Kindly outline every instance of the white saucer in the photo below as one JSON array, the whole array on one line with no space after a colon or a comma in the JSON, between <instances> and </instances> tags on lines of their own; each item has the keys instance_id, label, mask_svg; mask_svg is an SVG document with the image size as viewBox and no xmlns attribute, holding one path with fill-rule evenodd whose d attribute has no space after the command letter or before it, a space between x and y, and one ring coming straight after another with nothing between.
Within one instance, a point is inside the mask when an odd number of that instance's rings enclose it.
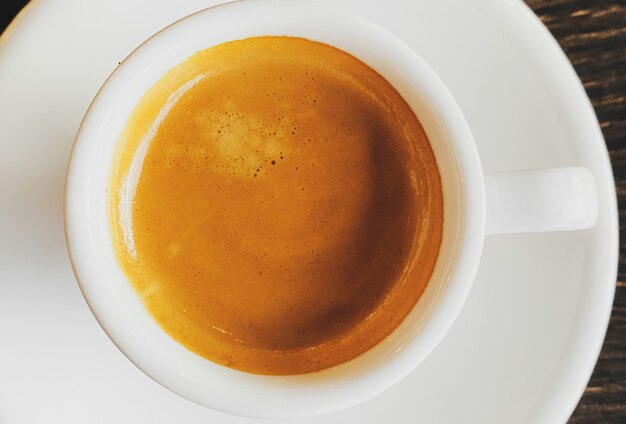
<instances>
[{"instance_id":1,"label":"white saucer","mask_svg":"<svg viewBox=\"0 0 626 424\"><path fill-rule=\"evenodd\" d=\"M475 135L486 171L577 165L589 166L597 178L600 200L600 222L593 231L489 237L477 280L462 314L444 341L412 375L387 392L362 406L302 423L554 423L565 422L581 396L599 352L611 310L618 257L616 199L608 157L600 129L581 85L554 40L520 0L486 0L394 1L341 0L332 2L374 20L406 41L432 65L456 97ZM206 0L136 0L132 1L36 0L23 12L0 40L0 421L7 424L43 422L97 423L126 422L244 423L253 421L216 413L178 397L143 375L113 346L90 313L75 282L65 250L62 215L63 180L68 152L83 114L104 79L127 54L144 39L173 20L217 2Z\"/></svg>"}]
</instances>

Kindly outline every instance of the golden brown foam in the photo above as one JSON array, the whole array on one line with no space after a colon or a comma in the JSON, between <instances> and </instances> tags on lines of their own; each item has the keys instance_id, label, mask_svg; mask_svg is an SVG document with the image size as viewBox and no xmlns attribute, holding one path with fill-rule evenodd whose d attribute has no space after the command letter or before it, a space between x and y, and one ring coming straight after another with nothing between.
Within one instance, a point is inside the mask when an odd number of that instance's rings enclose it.
<instances>
[{"instance_id":1,"label":"golden brown foam","mask_svg":"<svg viewBox=\"0 0 626 424\"><path fill-rule=\"evenodd\" d=\"M114 167L110 201L112 229L119 262L156 322L172 337L192 351L220 364L258 374L301 374L334 366L362 354L390 334L416 303L430 278L439 250L442 231L442 192L435 159L423 130L410 108L386 80L357 59L333 47L302 39L283 37L261 37L227 43L198 53L170 71L147 92L134 111L121 138Z\"/></svg>"}]
</instances>

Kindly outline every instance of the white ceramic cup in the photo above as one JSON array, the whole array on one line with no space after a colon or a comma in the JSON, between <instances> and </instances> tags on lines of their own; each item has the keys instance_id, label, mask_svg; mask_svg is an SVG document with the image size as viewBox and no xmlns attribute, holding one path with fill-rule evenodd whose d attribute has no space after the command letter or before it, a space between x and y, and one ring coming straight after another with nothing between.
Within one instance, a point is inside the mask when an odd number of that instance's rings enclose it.
<instances>
[{"instance_id":1,"label":"white ceramic cup","mask_svg":"<svg viewBox=\"0 0 626 424\"><path fill-rule=\"evenodd\" d=\"M597 204L593 179L588 169L568 168L533 171L517 171L484 177L473 137L455 100L431 68L405 44L385 30L358 16L317 3L283 0L246 0L206 9L181 20L159 32L134 51L110 76L92 103L77 134L66 178L65 218L67 243L74 271L82 291L97 320L119 349L152 379L184 397L217 410L244 416L282 418L318 415L357 404L380 393L411 372L437 345L458 315L474 280L486 233L524 232L584 229L596 224ZM444 195L444 236L436 267L424 294L400 326L377 346L351 361L320 372L296 376L258 376L219 366L189 351L165 334L150 316L118 265L111 240L107 202L114 145L140 97L166 72L196 52L231 40L270 35L302 37L333 45L361 59L387 79L399 91L421 121L432 145L442 178Z\"/></svg>"}]
</instances>

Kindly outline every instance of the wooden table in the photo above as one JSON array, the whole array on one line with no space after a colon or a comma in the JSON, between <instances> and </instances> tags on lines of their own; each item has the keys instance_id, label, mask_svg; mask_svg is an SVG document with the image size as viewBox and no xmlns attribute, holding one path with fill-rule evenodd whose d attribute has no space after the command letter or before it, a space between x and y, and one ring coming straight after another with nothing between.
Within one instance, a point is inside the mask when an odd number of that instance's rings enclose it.
<instances>
[{"instance_id":1,"label":"wooden table","mask_svg":"<svg viewBox=\"0 0 626 424\"><path fill-rule=\"evenodd\" d=\"M525 0L556 38L574 66L593 104L603 132L612 161L618 195L620 218L620 259L615 301L605 342L596 367L583 397L569 421L572 424L626 424L626 258L622 254L625 246L624 218L626 214L626 0ZM20 0L8 4L4 1L0 15L0 32L27 1Z\"/></svg>"}]
</instances>

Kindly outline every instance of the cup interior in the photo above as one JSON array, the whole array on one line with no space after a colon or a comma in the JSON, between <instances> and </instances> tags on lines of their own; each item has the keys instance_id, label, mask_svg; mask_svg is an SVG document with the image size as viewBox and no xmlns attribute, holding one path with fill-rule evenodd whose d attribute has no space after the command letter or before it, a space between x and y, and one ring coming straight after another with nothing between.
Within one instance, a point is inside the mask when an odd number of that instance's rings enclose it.
<instances>
[{"instance_id":1,"label":"cup interior","mask_svg":"<svg viewBox=\"0 0 626 424\"><path fill-rule=\"evenodd\" d=\"M381 392L410 372L431 352L453 322L467 295L479 260L484 234L484 187L481 168L473 140L461 112L443 83L419 56L394 36L363 18L329 7L301 1L269 0L245 0L204 10L179 21L155 35L131 54L106 81L87 112L77 136L68 167L65 209L66 233L72 264L82 292L97 319L110 338L129 359L158 383L191 400L218 410L244 416L280 418L317 415L354 405ZM423 295L404 321L389 337L361 356L338 366L315 373L295 376L264 376L248 374L215 364L189 351L168 336L151 317L118 265L111 238L108 210L108 194L114 149L120 134L139 99L165 73L198 51L229 41L264 35L285 35L306 38L332 45L355 56L377 71L401 93L423 125L435 154L442 179L444 196L444 231L441 249L433 275Z\"/></svg>"}]
</instances>

